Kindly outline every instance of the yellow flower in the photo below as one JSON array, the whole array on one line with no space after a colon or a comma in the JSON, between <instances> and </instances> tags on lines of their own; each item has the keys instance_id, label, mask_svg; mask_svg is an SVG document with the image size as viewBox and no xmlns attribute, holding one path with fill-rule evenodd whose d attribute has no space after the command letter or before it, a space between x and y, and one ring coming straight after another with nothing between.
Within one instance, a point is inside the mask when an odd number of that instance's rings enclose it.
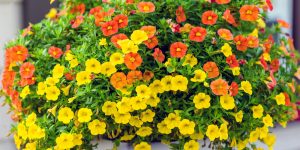
<instances>
[{"instance_id":1,"label":"yellow flower","mask_svg":"<svg viewBox=\"0 0 300 150\"><path fill-rule=\"evenodd\" d=\"M147 109L147 110L141 113L141 120L144 122L153 122L153 119L155 115L155 113L149 109Z\"/></svg>"},{"instance_id":2,"label":"yellow flower","mask_svg":"<svg viewBox=\"0 0 300 150\"><path fill-rule=\"evenodd\" d=\"M271 60L270 54L266 52L262 54L263 57L265 61L266 61L270 62Z\"/></svg>"},{"instance_id":3,"label":"yellow flower","mask_svg":"<svg viewBox=\"0 0 300 150\"><path fill-rule=\"evenodd\" d=\"M120 140L123 141L128 141L132 140L135 136L136 135L128 135L128 133L125 133L121 138Z\"/></svg>"},{"instance_id":4,"label":"yellow flower","mask_svg":"<svg viewBox=\"0 0 300 150\"><path fill-rule=\"evenodd\" d=\"M59 81L59 79L51 77L48 77L45 82L47 84L45 85L51 86L55 86Z\"/></svg>"},{"instance_id":5,"label":"yellow flower","mask_svg":"<svg viewBox=\"0 0 300 150\"><path fill-rule=\"evenodd\" d=\"M228 56L232 55L232 50L231 46L227 43L225 43L221 48L221 52L223 53L225 57L230 57Z\"/></svg>"},{"instance_id":6,"label":"yellow flower","mask_svg":"<svg viewBox=\"0 0 300 150\"><path fill-rule=\"evenodd\" d=\"M263 118L263 122L265 126L269 127L273 127L273 121L272 117L268 114L264 117Z\"/></svg>"},{"instance_id":7,"label":"yellow flower","mask_svg":"<svg viewBox=\"0 0 300 150\"><path fill-rule=\"evenodd\" d=\"M135 90L136 90L137 96L140 98L149 98L149 96L151 93L151 89L145 85L140 85L138 86L137 86Z\"/></svg>"},{"instance_id":8,"label":"yellow flower","mask_svg":"<svg viewBox=\"0 0 300 150\"><path fill-rule=\"evenodd\" d=\"M58 120L64 123L65 124L69 124L69 122L73 119L74 115L74 112L68 107L63 107L65 108L61 108L58 113Z\"/></svg>"},{"instance_id":9,"label":"yellow flower","mask_svg":"<svg viewBox=\"0 0 300 150\"><path fill-rule=\"evenodd\" d=\"M56 104L55 106L47 110L49 112L54 116L56 116L56 112L57 106Z\"/></svg>"},{"instance_id":10,"label":"yellow flower","mask_svg":"<svg viewBox=\"0 0 300 150\"><path fill-rule=\"evenodd\" d=\"M77 84L78 86L86 84L88 84L92 81L91 80L90 74L91 76L90 72L86 71L82 71L78 73L77 72L76 78Z\"/></svg>"},{"instance_id":11,"label":"yellow flower","mask_svg":"<svg viewBox=\"0 0 300 150\"><path fill-rule=\"evenodd\" d=\"M124 55L120 53L116 52L117 53L113 53L110 57L110 62L115 65L122 64L124 63Z\"/></svg>"},{"instance_id":12,"label":"yellow flower","mask_svg":"<svg viewBox=\"0 0 300 150\"><path fill-rule=\"evenodd\" d=\"M32 140L33 139L39 139L44 137L45 135L45 130L40 128L40 127L35 124L31 125L28 129L28 138Z\"/></svg>"},{"instance_id":13,"label":"yellow flower","mask_svg":"<svg viewBox=\"0 0 300 150\"><path fill-rule=\"evenodd\" d=\"M100 121L97 119L94 120L88 124L88 127L92 135L96 135L103 134L106 132L106 126L105 122Z\"/></svg>"},{"instance_id":14,"label":"yellow flower","mask_svg":"<svg viewBox=\"0 0 300 150\"><path fill-rule=\"evenodd\" d=\"M217 138L221 136L220 135L219 129L217 125L209 125L206 132L207 137L211 140L209 141L213 141Z\"/></svg>"},{"instance_id":15,"label":"yellow flower","mask_svg":"<svg viewBox=\"0 0 300 150\"><path fill-rule=\"evenodd\" d=\"M25 99L28 94L29 96L30 92L31 94L30 89L28 85L26 86L25 86L22 90L20 94L20 97L23 99Z\"/></svg>"},{"instance_id":16,"label":"yellow flower","mask_svg":"<svg viewBox=\"0 0 300 150\"><path fill-rule=\"evenodd\" d=\"M83 141L82 143L82 136L83 138L82 134L73 134L73 144L75 145L79 145L77 146L82 145Z\"/></svg>"},{"instance_id":17,"label":"yellow flower","mask_svg":"<svg viewBox=\"0 0 300 150\"><path fill-rule=\"evenodd\" d=\"M178 127L178 126L180 123L180 118L181 120L180 116L174 113L170 113L166 119L165 117L165 121L167 125L167 127L170 129L174 129L172 128Z\"/></svg>"},{"instance_id":18,"label":"yellow flower","mask_svg":"<svg viewBox=\"0 0 300 150\"><path fill-rule=\"evenodd\" d=\"M161 80L162 86L163 84L164 91L170 91L172 88L172 82L171 82L173 77L169 75L168 75L163 78Z\"/></svg>"},{"instance_id":19,"label":"yellow flower","mask_svg":"<svg viewBox=\"0 0 300 150\"><path fill-rule=\"evenodd\" d=\"M70 68L76 68L74 67L78 66L79 63L77 59L76 58L69 61L70 65Z\"/></svg>"},{"instance_id":20,"label":"yellow flower","mask_svg":"<svg viewBox=\"0 0 300 150\"><path fill-rule=\"evenodd\" d=\"M260 132L260 134L259 138L262 139L266 137L268 135L269 131L268 127L264 126L264 127L259 128Z\"/></svg>"},{"instance_id":21,"label":"yellow flower","mask_svg":"<svg viewBox=\"0 0 300 150\"><path fill-rule=\"evenodd\" d=\"M236 120L236 122L242 122L243 116L243 112L241 109L239 112L234 114L234 116Z\"/></svg>"},{"instance_id":22,"label":"yellow flower","mask_svg":"<svg viewBox=\"0 0 300 150\"><path fill-rule=\"evenodd\" d=\"M38 85L37 90L37 94L40 95L44 95L47 87L45 83L43 82L39 82Z\"/></svg>"},{"instance_id":23,"label":"yellow flower","mask_svg":"<svg viewBox=\"0 0 300 150\"><path fill-rule=\"evenodd\" d=\"M149 145L149 144L145 142L141 142L141 143L136 145L134 148L134 150L151 150L151 145Z\"/></svg>"},{"instance_id":24,"label":"yellow flower","mask_svg":"<svg viewBox=\"0 0 300 150\"><path fill-rule=\"evenodd\" d=\"M199 150L200 148L200 147L198 142L194 140L190 140L190 141L185 143L184 146L184 150Z\"/></svg>"},{"instance_id":25,"label":"yellow flower","mask_svg":"<svg viewBox=\"0 0 300 150\"><path fill-rule=\"evenodd\" d=\"M117 112L117 104L115 102L107 101L106 101L102 107L102 111L106 114L104 115L110 116L108 115L112 115Z\"/></svg>"},{"instance_id":26,"label":"yellow flower","mask_svg":"<svg viewBox=\"0 0 300 150\"><path fill-rule=\"evenodd\" d=\"M49 100L56 101L58 98L60 94L60 90L55 86L49 86L51 87L47 87L46 90L46 99Z\"/></svg>"},{"instance_id":27,"label":"yellow flower","mask_svg":"<svg viewBox=\"0 0 300 150\"><path fill-rule=\"evenodd\" d=\"M250 132L250 135L249 142L253 143L257 141L260 136L260 131L257 127L255 130Z\"/></svg>"},{"instance_id":28,"label":"yellow flower","mask_svg":"<svg viewBox=\"0 0 300 150\"><path fill-rule=\"evenodd\" d=\"M132 115L128 112L129 113L122 113L116 112L114 115L114 119L116 123L122 124L126 124L129 123L131 116Z\"/></svg>"},{"instance_id":29,"label":"yellow flower","mask_svg":"<svg viewBox=\"0 0 300 150\"><path fill-rule=\"evenodd\" d=\"M167 124L166 121L163 121L157 124L158 132L164 134L170 134L171 133L171 129L169 129Z\"/></svg>"},{"instance_id":30,"label":"yellow flower","mask_svg":"<svg viewBox=\"0 0 300 150\"><path fill-rule=\"evenodd\" d=\"M86 71L97 74L100 73L101 69L101 64L97 59L93 58L89 59L85 62L86 69L84 70Z\"/></svg>"},{"instance_id":31,"label":"yellow flower","mask_svg":"<svg viewBox=\"0 0 300 150\"><path fill-rule=\"evenodd\" d=\"M194 71L195 76L192 78L191 79L192 82L204 82L207 77L207 74L202 70L198 69Z\"/></svg>"},{"instance_id":32,"label":"yellow flower","mask_svg":"<svg viewBox=\"0 0 300 150\"><path fill-rule=\"evenodd\" d=\"M196 131L194 131L195 125L196 124L192 121L186 120L188 119L183 119L180 123L178 127L181 134L185 135L192 134Z\"/></svg>"},{"instance_id":33,"label":"yellow flower","mask_svg":"<svg viewBox=\"0 0 300 150\"><path fill-rule=\"evenodd\" d=\"M209 108L210 106L210 100L211 100L210 96L205 94L206 93L198 93L193 99L193 101L195 105L196 108L199 109Z\"/></svg>"},{"instance_id":34,"label":"yellow flower","mask_svg":"<svg viewBox=\"0 0 300 150\"><path fill-rule=\"evenodd\" d=\"M57 9L53 8L52 7L48 13L47 13L45 17L51 19L52 19L56 18L58 10L57 12Z\"/></svg>"},{"instance_id":35,"label":"yellow flower","mask_svg":"<svg viewBox=\"0 0 300 150\"><path fill-rule=\"evenodd\" d=\"M122 100L117 103L118 112L121 113L127 113L132 110L131 103L131 101L135 101L135 100L133 97L132 99L125 97L123 97ZM144 105L141 103L135 104L133 103L134 108L139 107L140 109L140 105ZM144 110L146 108L145 106ZM137 102L139 102L138 100Z\"/></svg>"},{"instance_id":36,"label":"yellow flower","mask_svg":"<svg viewBox=\"0 0 300 150\"><path fill-rule=\"evenodd\" d=\"M253 36L258 38L258 29L256 28L252 31L253 32L249 34L249 36Z\"/></svg>"},{"instance_id":37,"label":"yellow flower","mask_svg":"<svg viewBox=\"0 0 300 150\"><path fill-rule=\"evenodd\" d=\"M69 90L70 92L71 85L67 85L69 86L63 87L60 89L62 90L64 95L67 96L69 95Z\"/></svg>"},{"instance_id":38,"label":"yellow flower","mask_svg":"<svg viewBox=\"0 0 300 150\"><path fill-rule=\"evenodd\" d=\"M283 121L285 122L279 122L280 125L284 128L288 127L287 126L287 121Z\"/></svg>"},{"instance_id":39,"label":"yellow flower","mask_svg":"<svg viewBox=\"0 0 300 150\"><path fill-rule=\"evenodd\" d=\"M172 87L170 88L174 91L179 91L177 90L181 91L185 91L187 90L188 80L187 78L181 75L176 75L176 76L172 78L171 83Z\"/></svg>"},{"instance_id":40,"label":"yellow flower","mask_svg":"<svg viewBox=\"0 0 300 150\"><path fill-rule=\"evenodd\" d=\"M65 67L60 65L61 64L56 64L52 72L52 76L55 78L56 78L60 79L64 74Z\"/></svg>"},{"instance_id":41,"label":"yellow flower","mask_svg":"<svg viewBox=\"0 0 300 150\"><path fill-rule=\"evenodd\" d=\"M200 132L199 133L195 133L191 135L190 136L191 139L196 140L202 140L204 138L204 134Z\"/></svg>"},{"instance_id":42,"label":"yellow flower","mask_svg":"<svg viewBox=\"0 0 300 150\"><path fill-rule=\"evenodd\" d=\"M149 95L149 98L147 98L146 103L152 107L157 107L157 105L160 101L160 98L157 96L158 95L153 93Z\"/></svg>"},{"instance_id":43,"label":"yellow flower","mask_svg":"<svg viewBox=\"0 0 300 150\"><path fill-rule=\"evenodd\" d=\"M198 61L196 57L191 54L187 54L184 58L185 58L185 60L183 64L182 63L183 66L190 65L191 67L195 67L193 66L197 65Z\"/></svg>"},{"instance_id":44,"label":"yellow flower","mask_svg":"<svg viewBox=\"0 0 300 150\"><path fill-rule=\"evenodd\" d=\"M36 150L36 142L30 142L32 143L27 143L24 149L25 150Z\"/></svg>"},{"instance_id":45,"label":"yellow flower","mask_svg":"<svg viewBox=\"0 0 300 150\"><path fill-rule=\"evenodd\" d=\"M129 121L129 123L132 127L133 126L140 128L142 126L143 122L143 120L142 122L138 116L132 116Z\"/></svg>"},{"instance_id":46,"label":"yellow flower","mask_svg":"<svg viewBox=\"0 0 300 150\"><path fill-rule=\"evenodd\" d=\"M24 140L26 140L28 136L28 134L25 126L24 123L19 123L17 127L17 134Z\"/></svg>"},{"instance_id":47,"label":"yellow flower","mask_svg":"<svg viewBox=\"0 0 300 150\"><path fill-rule=\"evenodd\" d=\"M225 95L220 97L220 102L223 109L228 110L233 109L235 107L235 103L234 98L229 95Z\"/></svg>"},{"instance_id":48,"label":"yellow flower","mask_svg":"<svg viewBox=\"0 0 300 150\"><path fill-rule=\"evenodd\" d=\"M120 40L116 43L118 43L119 46L120 44L123 53L126 54L131 52L136 53L138 52L139 48L138 46L134 44L134 42L128 39L124 39L126 40Z\"/></svg>"},{"instance_id":49,"label":"yellow flower","mask_svg":"<svg viewBox=\"0 0 300 150\"><path fill-rule=\"evenodd\" d=\"M276 95L275 99L277 103L277 105L285 105L285 97L283 93L279 93L281 94Z\"/></svg>"},{"instance_id":50,"label":"yellow flower","mask_svg":"<svg viewBox=\"0 0 300 150\"><path fill-rule=\"evenodd\" d=\"M68 98L68 103L72 103L77 97L78 96L73 96L75 97Z\"/></svg>"},{"instance_id":51,"label":"yellow flower","mask_svg":"<svg viewBox=\"0 0 300 150\"><path fill-rule=\"evenodd\" d=\"M147 40L148 40L148 37L146 32L142 30L135 30L131 35L131 37L130 37L133 42L138 45Z\"/></svg>"},{"instance_id":52,"label":"yellow flower","mask_svg":"<svg viewBox=\"0 0 300 150\"><path fill-rule=\"evenodd\" d=\"M149 87L151 91L151 92L156 94L159 93L163 93L164 91L164 87L162 86L164 86L160 80L154 80L149 86Z\"/></svg>"},{"instance_id":53,"label":"yellow flower","mask_svg":"<svg viewBox=\"0 0 300 150\"><path fill-rule=\"evenodd\" d=\"M73 140L74 136L72 134L68 133L63 133L59 135L60 136L56 138L56 143L59 149L70 149L74 147L75 146L73 142Z\"/></svg>"},{"instance_id":54,"label":"yellow flower","mask_svg":"<svg viewBox=\"0 0 300 150\"><path fill-rule=\"evenodd\" d=\"M233 67L235 68L231 68L232 74L235 76L239 76L240 74L240 67Z\"/></svg>"},{"instance_id":55,"label":"yellow flower","mask_svg":"<svg viewBox=\"0 0 300 150\"><path fill-rule=\"evenodd\" d=\"M248 142L248 139L247 139L243 141L239 141L237 146L238 148L238 150L245 150L243 149L247 146Z\"/></svg>"},{"instance_id":56,"label":"yellow flower","mask_svg":"<svg viewBox=\"0 0 300 150\"><path fill-rule=\"evenodd\" d=\"M28 127L34 124L36 121L37 116L36 115L33 111L29 116L28 114L28 116L25 123L26 123L27 128Z\"/></svg>"},{"instance_id":57,"label":"yellow flower","mask_svg":"<svg viewBox=\"0 0 300 150\"><path fill-rule=\"evenodd\" d=\"M80 123L89 122L91 119L92 114L92 110L88 108L80 108L77 115L78 116L78 120Z\"/></svg>"},{"instance_id":58,"label":"yellow flower","mask_svg":"<svg viewBox=\"0 0 300 150\"><path fill-rule=\"evenodd\" d=\"M106 46L107 45L107 41L106 38L101 38L99 42L99 45L102 46Z\"/></svg>"},{"instance_id":59,"label":"yellow flower","mask_svg":"<svg viewBox=\"0 0 300 150\"><path fill-rule=\"evenodd\" d=\"M273 145L275 144L276 138L275 134L268 134L264 139L263 137L263 142L270 148L268 149L272 149Z\"/></svg>"},{"instance_id":60,"label":"yellow flower","mask_svg":"<svg viewBox=\"0 0 300 150\"><path fill-rule=\"evenodd\" d=\"M75 59L75 57L71 52L70 50L67 54L66 52L65 60L70 61L74 59Z\"/></svg>"},{"instance_id":61,"label":"yellow flower","mask_svg":"<svg viewBox=\"0 0 300 150\"><path fill-rule=\"evenodd\" d=\"M152 133L152 128L148 127L143 127L139 128L136 132L137 135L141 137L145 137L151 135Z\"/></svg>"},{"instance_id":62,"label":"yellow flower","mask_svg":"<svg viewBox=\"0 0 300 150\"><path fill-rule=\"evenodd\" d=\"M227 124L223 124L225 123L221 124L219 131L220 137L219 135L220 139L221 140L227 140L228 138L228 133Z\"/></svg>"},{"instance_id":63,"label":"yellow flower","mask_svg":"<svg viewBox=\"0 0 300 150\"><path fill-rule=\"evenodd\" d=\"M266 26L266 25L265 21L261 18L260 17L257 21L256 19L257 25L259 28L265 28Z\"/></svg>"},{"instance_id":64,"label":"yellow flower","mask_svg":"<svg viewBox=\"0 0 300 150\"><path fill-rule=\"evenodd\" d=\"M246 93L250 95L252 95L252 87L250 82L248 81L242 81L241 84L241 89Z\"/></svg>"},{"instance_id":65,"label":"yellow flower","mask_svg":"<svg viewBox=\"0 0 300 150\"><path fill-rule=\"evenodd\" d=\"M256 106L254 106L252 107L253 117L254 118L261 118L263 116L263 112L264 110L261 104L260 104Z\"/></svg>"},{"instance_id":66,"label":"yellow flower","mask_svg":"<svg viewBox=\"0 0 300 150\"><path fill-rule=\"evenodd\" d=\"M14 134L14 141L17 149L19 150L21 146L22 142L22 139L16 134Z\"/></svg>"},{"instance_id":67,"label":"yellow flower","mask_svg":"<svg viewBox=\"0 0 300 150\"><path fill-rule=\"evenodd\" d=\"M105 75L109 77L114 73L117 71L117 70L114 65L114 64L110 62L106 62L102 64L101 67L101 71L100 72Z\"/></svg>"}]
</instances>

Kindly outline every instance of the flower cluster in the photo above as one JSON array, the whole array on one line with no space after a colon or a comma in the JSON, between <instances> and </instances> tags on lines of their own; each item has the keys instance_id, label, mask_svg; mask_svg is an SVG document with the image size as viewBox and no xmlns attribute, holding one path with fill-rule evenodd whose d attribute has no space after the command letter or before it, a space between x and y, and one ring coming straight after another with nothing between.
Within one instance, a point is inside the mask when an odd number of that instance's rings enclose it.
<instances>
[{"instance_id":1,"label":"flower cluster","mask_svg":"<svg viewBox=\"0 0 300 150\"><path fill-rule=\"evenodd\" d=\"M173 147L173 149L198 150L201 146L198 140L209 139L213 148L235 149L256 148L254 144L259 140L263 142L271 149L277 137L268 130L278 123L285 126L288 121L296 117L295 76L300 79L300 70L297 65L298 54L294 48L292 38L281 32L281 27L290 27L282 20L267 29L265 21L266 12L273 7L271 1L259 0L234 2L230 0L209 0L164 1L160 0L150 1L127 0L117 1L105 0L100 1L76 0L63 2L60 10L52 9L42 22L26 28L17 40L7 44L2 84L6 99L14 113L11 117L19 123L11 129L18 149L93 149L91 142L96 136L113 140L116 146L122 142L132 143L135 150L151 150L151 142L160 141ZM279 39L274 36L281 35Z\"/></svg>"}]
</instances>

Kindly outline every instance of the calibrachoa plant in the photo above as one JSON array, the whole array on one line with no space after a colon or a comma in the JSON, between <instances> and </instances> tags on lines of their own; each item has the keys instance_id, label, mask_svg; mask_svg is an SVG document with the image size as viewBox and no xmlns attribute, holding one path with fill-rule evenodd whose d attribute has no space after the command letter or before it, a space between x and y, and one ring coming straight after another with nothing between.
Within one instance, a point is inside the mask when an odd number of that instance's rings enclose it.
<instances>
[{"instance_id":1,"label":"calibrachoa plant","mask_svg":"<svg viewBox=\"0 0 300 150\"><path fill-rule=\"evenodd\" d=\"M263 149L255 146L256 141L263 141L271 150L277 138L268 130L279 123L283 126L295 116L296 102L294 76L300 77L300 70L296 71L298 54L293 47L293 40L281 31L281 27L288 28L288 24L281 20L267 28L265 21L267 12L272 9L272 3L268 0L246 0L242 1L220 0L151 0L146 1L128 0L63 0L60 10L51 9L46 19L25 29L17 39L7 44L2 84L6 99L13 113L12 118L18 122L12 129L17 149L91 149L96 146L89 143L97 137L113 140L116 148L121 142L130 142L136 150L151 150L151 142L162 142L177 150L198 150L201 146L197 141L207 138L212 149Z\"/></svg>"}]
</instances>

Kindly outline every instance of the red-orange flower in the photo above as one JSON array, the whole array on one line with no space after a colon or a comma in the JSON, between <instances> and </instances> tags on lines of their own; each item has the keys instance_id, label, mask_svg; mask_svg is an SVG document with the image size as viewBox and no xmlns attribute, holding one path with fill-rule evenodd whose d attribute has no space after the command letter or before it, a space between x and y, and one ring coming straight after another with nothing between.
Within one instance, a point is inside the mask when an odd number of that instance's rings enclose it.
<instances>
[{"instance_id":1,"label":"red-orange flower","mask_svg":"<svg viewBox=\"0 0 300 150\"><path fill-rule=\"evenodd\" d=\"M73 20L71 24L72 24L72 28L78 28L82 22L83 22L84 18L81 14L80 16L77 16L75 20Z\"/></svg>"},{"instance_id":2,"label":"red-orange flower","mask_svg":"<svg viewBox=\"0 0 300 150\"><path fill-rule=\"evenodd\" d=\"M176 19L177 23L181 23L186 21L186 16L184 10L182 6L179 6L177 10L176 11Z\"/></svg>"},{"instance_id":3,"label":"red-orange flower","mask_svg":"<svg viewBox=\"0 0 300 150\"><path fill-rule=\"evenodd\" d=\"M159 48L155 48L155 50L153 54L151 55L153 56L156 61L157 59L157 61L162 63L165 59L165 55L163 53Z\"/></svg>"},{"instance_id":4,"label":"red-orange flower","mask_svg":"<svg viewBox=\"0 0 300 150\"><path fill-rule=\"evenodd\" d=\"M226 4L230 3L231 0L215 0L217 4Z\"/></svg>"},{"instance_id":5,"label":"red-orange flower","mask_svg":"<svg viewBox=\"0 0 300 150\"><path fill-rule=\"evenodd\" d=\"M63 53L63 52L60 48L53 46L51 46L48 51L48 52L52 57L56 59L60 58Z\"/></svg>"},{"instance_id":6,"label":"red-orange flower","mask_svg":"<svg viewBox=\"0 0 300 150\"><path fill-rule=\"evenodd\" d=\"M180 42L177 42L173 43L170 47L170 53L171 57L180 58L184 57L187 51L187 45L183 44L185 43Z\"/></svg>"},{"instance_id":7,"label":"red-orange flower","mask_svg":"<svg viewBox=\"0 0 300 150\"><path fill-rule=\"evenodd\" d=\"M217 32L220 37L225 40L230 41L228 40L233 40L233 36L230 30L222 28L217 31Z\"/></svg>"},{"instance_id":8,"label":"red-orange flower","mask_svg":"<svg viewBox=\"0 0 300 150\"><path fill-rule=\"evenodd\" d=\"M216 22L218 18L218 15L212 11L207 11L203 13L202 16L202 23L206 25L214 25Z\"/></svg>"},{"instance_id":9,"label":"red-orange flower","mask_svg":"<svg viewBox=\"0 0 300 150\"><path fill-rule=\"evenodd\" d=\"M126 64L127 68L132 69L130 70L134 70L141 65L143 60L142 60L141 56L137 53L129 52L131 53L126 54L124 58L125 66Z\"/></svg>"},{"instance_id":10,"label":"red-orange flower","mask_svg":"<svg viewBox=\"0 0 300 150\"><path fill-rule=\"evenodd\" d=\"M155 35L156 31L156 27L154 26L144 26L140 29L146 32L149 39L150 38L151 38Z\"/></svg>"},{"instance_id":11,"label":"red-orange flower","mask_svg":"<svg viewBox=\"0 0 300 150\"><path fill-rule=\"evenodd\" d=\"M239 88L237 83L236 82L232 82L229 88L229 94L232 96L236 96L238 93L239 89L237 88Z\"/></svg>"},{"instance_id":12,"label":"red-orange flower","mask_svg":"<svg viewBox=\"0 0 300 150\"><path fill-rule=\"evenodd\" d=\"M154 77L154 73L150 71L146 70L143 75L143 79L147 81L149 81Z\"/></svg>"},{"instance_id":13,"label":"red-orange flower","mask_svg":"<svg viewBox=\"0 0 300 150\"><path fill-rule=\"evenodd\" d=\"M29 62L25 62L27 63L23 63L21 66L19 72L20 70L20 74L22 78L30 78L34 75L35 69L34 65Z\"/></svg>"},{"instance_id":14,"label":"red-orange flower","mask_svg":"<svg viewBox=\"0 0 300 150\"><path fill-rule=\"evenodd\" d=\"M134 0L126 0L126 4L133 4L134 2Z\"/></svg>"},{"instance_id":15,"label":"red-orange flower","mask_svg":"<svg viewBox=\"0 0 300 150\"><path fill-rule=\"evenodd\" d=\"M102 31L104 36L109 36L114 34L118 32L118 23L114 21L109 21L107 22L102 24Z\"/></svg>"},{"instance_id":16,"label":"red-orange flower","mask_svg":"<svg viewBox=\"0 0 300 150\"><path fill-rule=\"evenodd\" d=\"M290 28L289 22L288 24L286 21L279 19L277 19L277 21L280 27L286 28Z\"/></svg>"},{"instance_id":17,"label":"red-orange flower","mask_svg":"<svg viewBox=\"0 0 300 150\"><path fill-rule=\"evenodd\" d=\"M241 20L248 21L256 21L258 19L259 11L258 7L254 5L246 5L242 6L240 10L239 9L240 15Z\"/></svg>"},{"instance_id":18,"label":"red-orange flower","mask_svg":"<svg viewBox=\"0 0 300 150\"><path fill-rule=\"evenodd\" d=\"M75 79L75 75L71 72L69 72L64 75L66 79L66 80L71 81Z\"/></svg>"},{"instance_id":19,"label":"red-orange flower","mask_svg":"<svg viewBox=\"0 0 300 150\"><path fill-rule=\"evenodd\" d=\"M8 52L12 54L10 56L12 60L13 61L17 62L20 61L22 62L25 61L28 56L28 50L27 48L23 46L18 45L7 49Z\"/></svg>"},{"instance_id":20,"label":"red-orange flower","mask_svg":"<svg viewBox=\"0 0 300 150\"><path fill-rule=\"evenodd\" d=\"M207 74L209 78L215 78L219 76L219 69L215 62L206 62L203 67L204 70Z\"/></svg>"},{"instance_id":21,"label":"red-orange flower","mask_svg":"<svg viewBox=\"0 0 300 150\"><path fill-rule=\"evenodd\" d=\"M118 28L123 28L127 27L128 23L128 17L126 15L120 14L116 16L113 18L114 21L118 23Z\"/></svg>"},{"instance_id":22,"label":"red-orange flower","mask_svg":"<svg viewBox=\"0 0 300 150\"><path fill-rule=\"evenodd\" d=\"M231 67L229 68L239 67L239 63L238 60L237 60L235 55L230 55L230 56L226 58L226 63Z\"/></svg>"},{"instance_id":23,"label":"red-orange flower","mask_svg":"<svg viewBox=\"0 0 300 150\"><path fill-rule=\"evenodd\" d=\"M105 12L99 12L94 15L95 19L95 22L96 26L101 27L105 20L106 14Z\"/></svg>"},{"instance_id":24,"label":"red-orange flower","mask_svg":"<svg viewBox=\"0 0 300 150\"><path fill-rule=\"evenodd\" d=\"M95 15L95 14L103 11L103 8L101 6L97 6L93 8L92 8L89 13L91 15Z\"/></svg>"},{"instance_id":25,"label":"red-orange flower","mask_svg":"<svg viewBox=\"0 0 300 150\"><path fill-rule=\"evenodd\" d=\"M229 88L228 84L225 80L221 79L217 79L217 80L211 82L210 87L212 91L215 95L226 95L228 94L228 90Z\"/></svg>"},{"instance_id":26,"label":"red-orange flower","mask_svg":"<svg viewBox=\"0 0 300 150\"><path fill-rule=\"evenodd\" d=\"M82 3L78 5L73 7L70 11L72 13L78 13L82 15L83 13L84 15L85 9L85 4Z\"/></svg>"},{"instance_id":27,"label":"red-orange flower","mask_svg":"<svg viewBox=\"0 0 300 150\"><path fill-rule=\"evenodd\" d=\"M114 88L118 89L122 88L127 85L126 75L122 72L116 72L118 73L114 73L111 77L110 82Z\"/></svg>"},{"instance_id":28,"label":"red-orange flower","mask_svg":"<svg viewBox=\"0 0 300 150\"><path fill-rule=\"evenodd\" d=\"M259 39L257 37L253 36L248 36L247 39L247 43L248 41L247 45L248 47L253 48L257 48L259 45Z\"/></svg>"},{"instance_id":29,"label":"red-orange flower","mask_svg":"<svg viewBox=\"0 0 300 150\"><path fill-rule=\"evenodd\" d=\"M205 28L199 27L196 27L192 28L192 29L189 34L189 39L196 42L203 42L207 34L207 32Z\"/></svg>"},{"instance_id":30,"label":"red-orange flower","mask_svg":"<svg viewBox=\"0 0 300 150\"><path fill-rule=\"evenodd\" d=\"M243 35L239 35L234 38L235 45L236 43L237 50L242 51L246 51L248 47L247 37L246 39Z\"/></svg>"},{"instance_id":31,"label":"red-orange flower","mask_svg":"<svg viewBox=\"0 0 300 150\"><path fill-rule=\"evenodd\" d=\"M273 59L270 64L270 71L275 72L277 72L279 69L280 63L278 59Z\"/></svg>"},{"instance_id":32,"label":"red-orange flower","mask_svg":"<svg viewBox=\"0 0 300 150\"><path fill-rule=\"evenodd\" d=\"M285 105L287 106L291 106L291 103L290 98L288 94L288 93L285 92L283 93L285 97Z\"/></svg>"},{"instance_id":33,"label":"red-orange flower","mask_svg":"<svg viewBox=\"0 0 300 150\"><path fill-rule=\"evenodd\" d=\"M15 79L16 72L12 71L9 71L5 70L2 75L2 87L5 92L9 95L10 92L14 83L14 79Z\"/></svg>"},{"instance_id":34,"label":"red-orange flower","mask_svg":"<svg viewBox=\"0 0 300 150\"><path fill-rule=\"evenodd\" d=\"M124 40L129 38L124 34L122 33L119 34L114 35L111 37L111 41L114 45L115 46L120 49L121 47L117 42L120 40Z\"/></svg>"},{"instance_id":35,"label":"red-orange flower","mask_svg":"<svg viewBox=\"0 0 300 150\"><path fill-rule=\"evenodd\" d=\"M273 5L271 1L272 0L266 0L266 2L268 6L269 10L273 11L271 10L273 10Z\"/></svg>"},{"instance_id":36,"label":"red-orange flower","mask_svg":"<svg viewBox=\"0 0 300 150\"><path fill-rule=\"evenodd\" d=\"M236 27L237 27L237 23L236 23L235 19L231 13L229 9L228 9L224 12L223 16L223 20L224 19L230 24Z\"/></svg>"},{"instance_id":37,"label":"red-orange flower","mask_svg":"<svg viewBox=\"0 0 300 150\"><path fill-rule=\"evenodd\" d=\"M35 77L30 77L32 78L21 78L20 82L19 80L19 85L22 87L29 85L31 85L35 84L36 79L35 81L36 78Z\"/></svg>"},{"instance_id":38,"label":"red-orange flower","mask_svg":"<svg viewBox=\"0 0 300 150\"><path fill-rule=\"evenodd\" d=\"M142 80L143 76L142 72L140 71L130 71L129 73L128 71L127 78L127 82L129 85L137 81Z\"/></svg>"},{"instance_id":39,"label":"red-orange flower","mask_svg":"<svg viewBox=\"0 0 300 150\"><path fill-rule=\"evenodd\" d=\"M158 45L158 40L156 36L152 36L154 37L150 38L147 40L143 42L149 49L152 49Z\"/></svg>"},{"instance_id":40,"label":"red-orange flower","mask_svg":"<svg viewBox=\"0 0 300 150\"><path fill-rule=\"evenodd\" d=\"M151 2L139 2L138 4L138 8L140 12L146 13L150 13L155 11L155 5Z\"/></svg>"}]
</instances>

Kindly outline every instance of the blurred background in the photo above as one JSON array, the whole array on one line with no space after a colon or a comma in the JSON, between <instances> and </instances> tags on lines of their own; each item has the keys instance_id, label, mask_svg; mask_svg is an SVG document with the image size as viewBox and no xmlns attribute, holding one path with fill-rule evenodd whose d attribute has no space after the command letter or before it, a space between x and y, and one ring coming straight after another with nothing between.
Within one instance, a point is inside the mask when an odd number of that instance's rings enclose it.
<instances>
[{"instance_id":1,"label":"blurred background","mask_svg":"<svg viewBox=\"0 0 300 150\"><path fill-rule=\"evenodd\" d=\"M58 3L49 4L49 0L0 0L0 21L1 19L0 28L0 72L2 73L4 62L4 46L6 42L15 38L18 33L20 29L27 27L29 23L38 23L48 13L50 8L58 6ZM294 37L295 45L297 49L300 49L300 0L273 0L274 9L269 15L268 23L274 23L278 19L282 19L286 21L291 25L291 29L285 29L284 31ZM277 142L273 150L300 150L300 144L298 135L300 135L300 122L293 122L289 124L287 129L283 129L279 126L274 129L274 131L277 136ZM8 136L9 130L12 123L13 123L10 118L10 115L7 114L8 108L7 106L1 107L0 105L0 150L13 150L17 148L15 148L12 136ZM0 103L3 104L3 99L0 99Z\"/></svg>"}]
</instances>

